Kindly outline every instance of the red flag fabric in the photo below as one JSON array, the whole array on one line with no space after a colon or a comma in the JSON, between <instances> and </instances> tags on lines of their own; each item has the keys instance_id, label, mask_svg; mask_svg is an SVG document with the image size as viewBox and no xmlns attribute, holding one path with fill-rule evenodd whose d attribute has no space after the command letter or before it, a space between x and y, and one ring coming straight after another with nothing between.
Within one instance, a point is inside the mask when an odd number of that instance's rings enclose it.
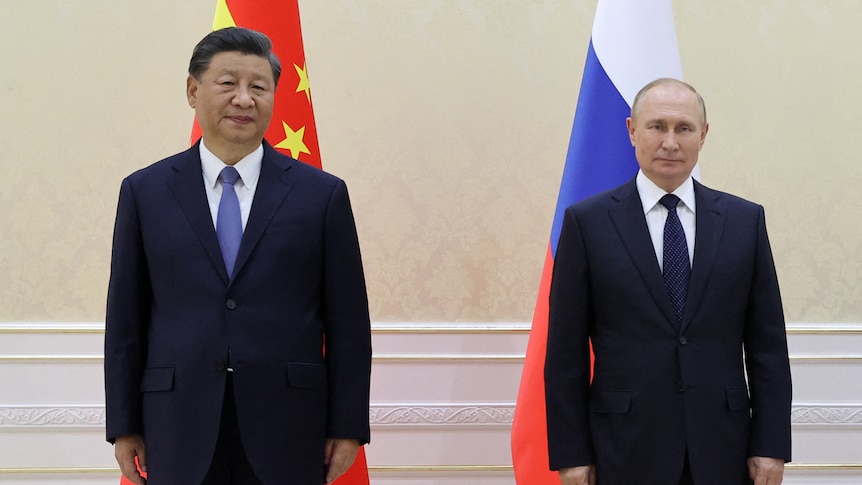
<instances>
[{"instance_id":1,"label":"red flag fabric","mask_svg":"<svg viewBox=\"0 0 862 485\"><path fill-rule=\"evenodd\" d=\"M553 256L549 245L542 275L525 359L513 422L511 442L516 483L520 485L558 485L560 480L556 472L551 472L549 468L547 434L546 411L544 396L544 358L547 341L549 310L549 297L553 265Z\"/></svg>"},{"instance_id":2,"label":"red flag fabric","mask_svg":"<svg viewBox=\"0 0 862 485\"><path fill-rule=\"evenodd\" d=\"M274 52L282 64L282 73L276 90L271 123L264 136L274 148L291 157L318 168L322 166L308 80L297 0L218 0L213 23L213 30L234 26L244 27L264 33L272 40ZM370 485L366 457L362 446L352 467L335 482L339 485ZM195 143L201 136L201 128L195 120L192 130L191 143ZM135 485L123 476L119 485Z\"/></svg>"}]
</instances>

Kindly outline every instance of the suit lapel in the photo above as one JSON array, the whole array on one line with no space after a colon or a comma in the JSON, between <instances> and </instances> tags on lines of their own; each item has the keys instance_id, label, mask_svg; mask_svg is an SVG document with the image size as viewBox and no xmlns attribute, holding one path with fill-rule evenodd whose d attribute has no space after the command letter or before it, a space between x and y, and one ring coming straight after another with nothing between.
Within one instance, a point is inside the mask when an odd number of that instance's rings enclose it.
<instances>
[{"instance_id":1,"label":"suit lapel","mask_svg":"<svg viewBox=\"0 0 862 485\"><path fill-rule=\"evenodd\" d=\"M264 155L261 166L261 172L252 205L235 264L234 274L238 275L249 258L268 225L295 183L295 179L288 174L293 162L290 158L281 156L264 141Z\"/></svg>"},{"instance_id":2,"label":"suit lapel","mask_svg":"<svg viewBox=\"0 0 862 485\"><path fill-rule=\"evenodd\" d=\"M700 304L712 270L714 266L720 239L724 230L726 214L721 210L720 193L707 188L695 181L696 222L695 235L695 248L690 281L687 294L686 309L682 324L683 331L687 328Z\"/></svg>"},{"instance_id":3,"label":"suit lapel","mask_svg":"<svg viewBox=\"0 0 862 485\"><path fill-rule=\"evenodd\" d=\"M670 325L676 330L676 318L654 250L645 218L641 201L636 188L635 180L633 179L612 194L612 198L620 203L609 210L609 214L628 253L657 305Z\"/></svg>"},{"instance_id":4,"label":"suit lapel","mask_svg":"<svg viewBox=\"0 0 862 485\"><path fill-rule=\"evenodd\" d=\"M173 165L174 173L168 184L185 216L223 280L227 284L228 278L219 246L212 219L203 182L198 144L196 144L181 155Z\"/></svg>"}]
</instances>

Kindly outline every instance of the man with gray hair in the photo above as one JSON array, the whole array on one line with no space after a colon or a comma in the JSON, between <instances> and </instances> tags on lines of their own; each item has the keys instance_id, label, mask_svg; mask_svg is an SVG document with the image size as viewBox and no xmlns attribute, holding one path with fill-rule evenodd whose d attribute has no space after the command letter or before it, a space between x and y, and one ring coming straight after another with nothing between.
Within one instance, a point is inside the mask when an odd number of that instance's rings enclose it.
<instances>
[{"instance_id":1,"label":"man with gray hair","mask_svg":"<svg viewBox=\"0 0 862 485\"><path fill-rule=\"evenodd\" d=\"M690 85L674 79L660 79L645 86L636 97L626 123L640 169L637 176L622 186L578 202L566 210L551 283L549 327L545 372L550 468L558 471L564 485L617 484L778 485L782 481L784 462L790 460L791 379L782 306L762 206L698 184L691 176L708 131L704 101ZM595 359L591 378L591 347Z\"/></svg>"}]
</instances>

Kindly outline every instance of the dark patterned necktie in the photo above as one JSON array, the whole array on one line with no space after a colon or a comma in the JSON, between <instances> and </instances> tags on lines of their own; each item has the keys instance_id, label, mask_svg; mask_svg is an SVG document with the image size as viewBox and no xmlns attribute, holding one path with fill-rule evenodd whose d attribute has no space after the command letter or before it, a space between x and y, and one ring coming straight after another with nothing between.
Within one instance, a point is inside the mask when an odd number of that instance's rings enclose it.
<instances>
[{"instance_id":1,"label":"dark patterned necktie","mask_svg":"<svg viewBox=\"0 0 862 485\"><path fill-rule=\"evenodd\" d=\"M663 266L663 274L666 287L673 305L678 322L681 322L684 314L688 284L690 275L690 262L685 234L676 209L680 200L676 195L668 194L661 198L659 202L669 210L664 229Z\"/></svg>"},{"instance_id":2,"label":"dark patterned necktie","mask_svg":"<svg viewBox=\"0 0 862 485\"><path fill-rule=\"evenodd\" d=\"M234 167L228 166L221 171L220 176L223 185L223 189L218 209L216 231L223 258L227 270L228 278L232 277L234 266L242 237L243 232L240 208L234 185L239 178L239 174Z\"/></svg>"}]
</instances>

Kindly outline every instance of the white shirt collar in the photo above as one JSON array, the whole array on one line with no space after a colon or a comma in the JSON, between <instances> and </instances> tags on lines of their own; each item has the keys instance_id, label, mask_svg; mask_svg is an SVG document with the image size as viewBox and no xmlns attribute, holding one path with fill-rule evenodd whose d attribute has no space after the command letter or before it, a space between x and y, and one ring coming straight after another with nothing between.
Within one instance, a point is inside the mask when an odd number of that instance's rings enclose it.
<instances>
[{"instance_id":1,"label":"white shirt collar","mask_svg":"<svg viewBox=\"0 0 862 485\"><path fill-rule=\"evenodd\" d=\"M248 188L255 187L260 174L263 155L263 146L262 145L233 165L239 173L243 185ZM202 139L199 148L202 168L204 179L208 187L215 187L222 169L228 166L206 147Z\"/></svg>"},{"instance_id":2,"label":"white shirt collar","mask_svg":"<svg viewBox=\"0 0 862 485\"><path fill-rule=\"evenodd\" d=\"M644 213L648 212L659 203L659 199L668 193L659 187L652 181L639 169L636 179L636 185L642 204ZM686 207L693 213L695 213L695 200L693 180L690 175L680 186L675 189L672 193L680 198L682 204Z\"/></svg>"}]
</instances>

